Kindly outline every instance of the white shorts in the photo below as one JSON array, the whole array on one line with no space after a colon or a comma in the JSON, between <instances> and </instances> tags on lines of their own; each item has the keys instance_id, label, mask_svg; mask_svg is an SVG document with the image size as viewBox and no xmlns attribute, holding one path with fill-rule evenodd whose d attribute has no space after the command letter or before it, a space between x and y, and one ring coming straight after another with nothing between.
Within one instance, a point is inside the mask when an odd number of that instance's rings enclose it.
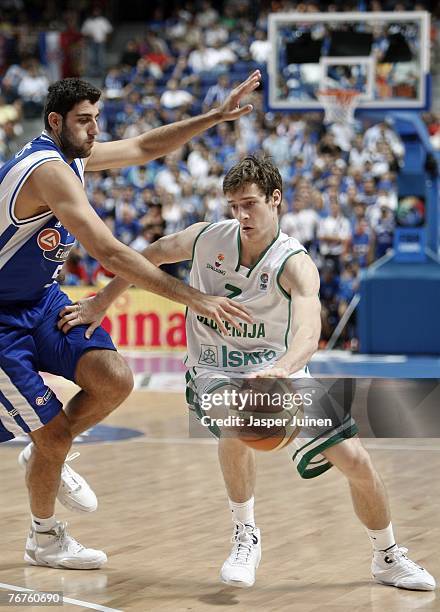
<instances>
[{"instance_id":1,"label":"white shorts","mask_svg":"<svg viewBox=\"0 0 440 612\"><path fill-rule=\"evenodd\" d=\"M323 473L333 466L320 452L358 434L358 427L349 414L333 426L323 430L317 436L315 430L310 427L302 427L299 434L293 441L293 445L286 448L300 475L304 478L313 478ZM234 385L234 379L243 379L250 375L232 373L197 367L192 367L186 374L186 398L189 408L199 420L208 415L202 406L205 397L226 386L238 387L238 382ZM302 369L289 377L295 379L308 379L313 387L323 390L310 374L308 367ZM220 429L215 425L208 425L209 432L218 439L221 435ZM314 416L310 409L304 408L304 415L308 417ZM310 384L304 380L305 386Z\"/></svg>"}]
</instances>

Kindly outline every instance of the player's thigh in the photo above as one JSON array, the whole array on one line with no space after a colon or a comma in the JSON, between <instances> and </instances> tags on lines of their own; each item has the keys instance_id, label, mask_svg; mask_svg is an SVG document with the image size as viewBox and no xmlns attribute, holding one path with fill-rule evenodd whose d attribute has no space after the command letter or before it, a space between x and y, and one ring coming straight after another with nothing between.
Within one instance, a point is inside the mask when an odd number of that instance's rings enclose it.
<instances>
[{"instance_id":1,"label":"player's thigh","mask_svg":"<svg viewBox=\"0 0 440 612\"><path fill-rule=\"evenodd\" d=\"M8 440L20 435L38 430L51 421L62 409L62 405L54 393L45 383L38 371L38 352L32 334L23 329L0 325L0 441Z\"/></svg>"},{"instance_id":2,"label":"player's thigh","mask_svg":"<svg viewBox=\"0 0 440 612\"><path fill-rule=\"evenodd\" d=\"M193 368L186 373L186 398L189 409L200 422L202 426L212 434L217 439L232 434L236 437L235 433L223 425L223 421L231 414L230 407L226 402L220 402L226 393L238 388L230 377L220 372L212 372Z\"/></svg>"},{"instance_id":3,"label":"player's thigh","mask_svg":"<svg viewBox=\"0 0 440 612\"><path fill-rule=\"evenodd\" d=\"M66 334L60 331L57 327L60 312L65 305L71 303L70 299L61 291L55 295L48 307L44 318L35 330L34 335L38 356L38 368L63 377L74 382L84 389L108 394L112 392L128 395L131 390L133 383L132 374L124 359L118 354L110 336L101 326L97 328L89 340L84 336L88 326L84 325L76 326Z\"/></svg>"}]
</instances>

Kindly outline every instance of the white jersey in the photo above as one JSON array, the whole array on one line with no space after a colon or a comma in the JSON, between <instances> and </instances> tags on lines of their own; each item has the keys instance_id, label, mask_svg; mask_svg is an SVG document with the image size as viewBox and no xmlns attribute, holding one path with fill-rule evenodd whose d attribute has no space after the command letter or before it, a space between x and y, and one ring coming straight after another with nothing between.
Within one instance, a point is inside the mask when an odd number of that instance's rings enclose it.
<instances>
[{"instance_id":1,"label":"white jersey","mask_svg":"<svg viewBox=\"0 0 440 612\"><path fill-rule=\"evenodd\" d=\"M221 336L214 321L188 311L186 320L187 346L188 351L185 363L188 368L199 367L240 374L262 369L274 364L286 351L290 341L291 296L280 286L279 279L288 258L300 252L306 252L305 248L295 239L280 232L251 268L240 266L240 254L241 246L238 220L229 220L209 225L200 232L194 243L190 285L210 295L230 297L248 308L254 321L251 325L242 321L240 333L227 323L228 336Z\"/></svg>"}]
</instances>

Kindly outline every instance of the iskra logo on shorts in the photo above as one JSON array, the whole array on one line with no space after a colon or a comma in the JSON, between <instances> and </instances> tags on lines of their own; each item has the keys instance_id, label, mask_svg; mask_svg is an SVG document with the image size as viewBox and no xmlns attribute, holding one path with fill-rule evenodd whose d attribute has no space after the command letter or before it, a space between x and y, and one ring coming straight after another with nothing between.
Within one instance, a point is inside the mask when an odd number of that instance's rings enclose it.
<instances>
[{"instance_id":1,"label":"iskra logo on shorts","mask_svg":"<svg viewBox=\"0 0 440 612\"><path fill-rule=\"evenodd\" d=\"M41 406L47 404L53 395L53 394L52 390L48 388L43 396L38 396L35 400L35 402L37 406Z\"/></svg>"}]
</instances>

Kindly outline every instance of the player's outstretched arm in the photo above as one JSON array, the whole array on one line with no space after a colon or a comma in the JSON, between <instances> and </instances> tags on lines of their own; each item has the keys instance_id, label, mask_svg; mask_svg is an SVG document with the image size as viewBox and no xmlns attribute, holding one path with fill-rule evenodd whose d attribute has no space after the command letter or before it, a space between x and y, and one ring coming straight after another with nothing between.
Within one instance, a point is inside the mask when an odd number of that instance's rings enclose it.
<instances>
[{"instance_id":1,"label":"player's outstretched arm","mask_svg":"<svg viewBox=\"0 0 440 612\"><path fill-rule=\"evenodd\" d=\"M77 325L84 324L90 324L85 336L90 337L94 331L101 323L109 307L131 284L120 276L116 276L93 297L83 299L72 305L65 307L60 313L59 328L65 331ZM174 263L188 260L192 258L193 246L200 232L209 224L204 222L194 224L180 232L163 237L148 246L142 251L142 255L157 267L167 263Z\"/></svg>"},{"instance_id":2,"label":"player's outstretched arm","mask_svg":"<svg viewBox=\"0 0 440 612\"><path fill-rule=\"evenodd\" d=\"M312 356L317 351L321 330L321 309L319 297L320 280L318 271L312 259L306 253L298 253L289 258L280 277L280 283L283 288L291 297L292 302L291 317L291 324L292 334L289 348L272 369L268 369L258 374L257 377L286 377L304 368Z\"/></svg>"},{"instance_id":3,"label":"player's outstretched arm","mask_svg":"<svg viewBox=\"0 0 440 612\"><path fill-rule=\"evenodd\" d=\"M243 82L231 91L229 95L222 105L206 113L154 129L137 137L105 143L95 143L92 152L86 163L86 170L96 171L142 164L170 153L179 148L194 137L221 122L235 120L252 111L252 104L240 106L242 100L259 86L261 77L260 71L256 70Z\"/></svg>"},{"instance_id":4,"label":"player's outstretched arm","mask_svg":"<svg viewBox=\"0 0 440 612\"><path fill-rule=\"evenodd\" d=\"M45 163L34 171L29 179L36 201L45 203L69 232L77 238L92 257L96 258L105 268L135 285L186 305L196 313L213 318L226 334L223 321L229 321L234 325L239 326L236 318L251 321L246 309L226 298L208 296L191 287L162 271L140 254L118 241L94 211L87 200L83 188L76 175L62 162L55 161Z\"/></svg>"}]
</instances>

